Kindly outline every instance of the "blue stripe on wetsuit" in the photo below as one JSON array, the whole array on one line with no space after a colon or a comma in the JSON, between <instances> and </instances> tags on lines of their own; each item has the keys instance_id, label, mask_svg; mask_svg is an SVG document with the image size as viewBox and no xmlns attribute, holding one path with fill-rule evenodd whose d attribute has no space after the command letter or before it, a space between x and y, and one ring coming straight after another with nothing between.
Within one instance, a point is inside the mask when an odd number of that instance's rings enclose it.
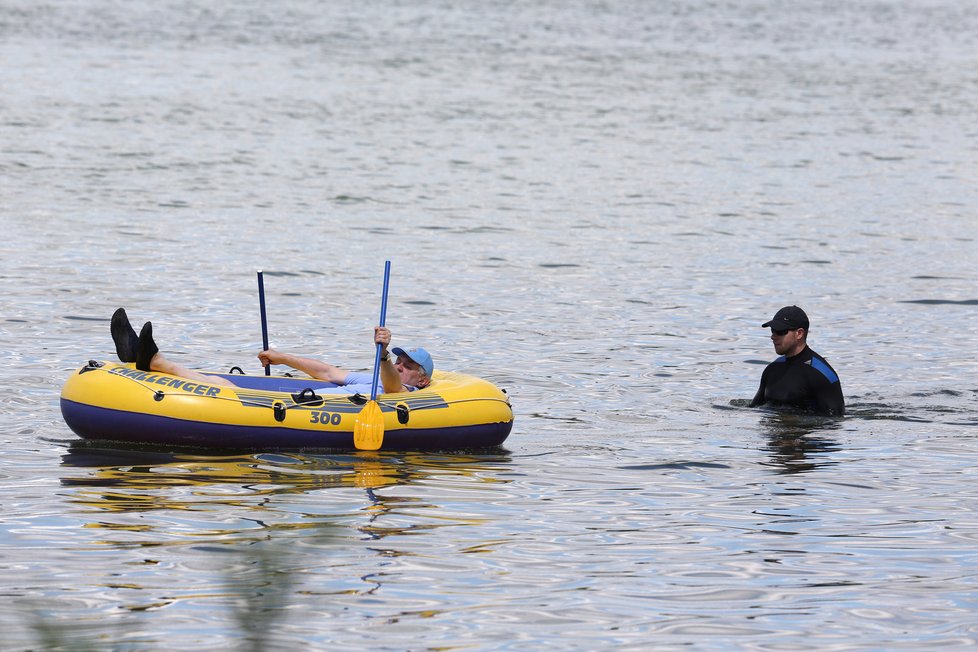
<instances>
[{"instance_id":1,"label":"blue stripe on wetsuit","mask_svg":"<svg viewBox=\"0 0 978 652\"><path fill-rule=\"evenodd\" d=\"M811 366L823 374L828 379L830 383L835 383L839 381L838 375L825 363L816 357L813 357L811 361Z\"/></svg>"}]
</instances>

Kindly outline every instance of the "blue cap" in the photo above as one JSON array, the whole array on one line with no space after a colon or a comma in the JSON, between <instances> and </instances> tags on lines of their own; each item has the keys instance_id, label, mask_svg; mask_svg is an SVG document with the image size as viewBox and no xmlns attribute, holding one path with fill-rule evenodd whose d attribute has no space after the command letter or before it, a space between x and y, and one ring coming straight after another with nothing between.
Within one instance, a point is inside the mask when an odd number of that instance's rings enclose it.
<instances>
[{"instance_id":1,"label":"blue cap","mask_svg":"<svg viewBox=\"0 0 978 652\"><path fill-rule=\"evenodd\" d=\"M419 347L406 351L400 347L395 347L390 350L399 357L405 356L419 364L429 378L432 377L434 366L432 358L428 352L423 348Z\"/></svg>"}]
</instances>

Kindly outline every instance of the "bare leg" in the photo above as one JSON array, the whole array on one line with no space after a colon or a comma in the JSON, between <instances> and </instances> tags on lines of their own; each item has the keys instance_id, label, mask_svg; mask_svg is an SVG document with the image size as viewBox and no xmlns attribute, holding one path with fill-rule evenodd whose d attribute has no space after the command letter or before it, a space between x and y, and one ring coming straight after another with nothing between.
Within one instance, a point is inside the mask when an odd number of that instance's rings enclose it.
<instances>
[{"instance_id":1,"label":"bare leg","mask_svg":"<svg viewBox=\"0 0 978 652\"><path fill-rule=\"evenodd\" d=\"M135 355L136 368L146 371L156 371L213 385L233 387L234 383L221 377L207 375L190 369L168 360L160 353L153 338L151 322L146 322L139 335Z\"/></svg>"},{"instance_id":2,"label":"bare leg","mask_svg":"<svg viewBox=\"0 0 978 652\"><path fill-rule=\"evenodd\" d=\"M234 383L222 377L204 374L190 369L169 360L165 359L161 353L156 353L152 358L150 362L150 370L194 380L212 385L235 387Z\"/></svg>"}]
</instances>

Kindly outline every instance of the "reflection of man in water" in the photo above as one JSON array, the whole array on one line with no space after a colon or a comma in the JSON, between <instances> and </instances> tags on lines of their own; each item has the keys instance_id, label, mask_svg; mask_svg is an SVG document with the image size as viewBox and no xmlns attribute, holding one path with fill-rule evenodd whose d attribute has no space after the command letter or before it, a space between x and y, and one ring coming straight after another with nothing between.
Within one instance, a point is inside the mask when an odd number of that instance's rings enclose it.
<instances>
[{"instance_id":1,"label":"reflection of man in water","mask_svg":"<svg viewBox=\"0 0 978 652\"><path fill-rule=\"evenodd\" d=\"M761 326L771 328L771 338L780 357L766 367L763 373L757 393L751 402L750 407L765 405L793 407L823 415L844 415L844 400L839 377L825 359L807 346L809 319L803 310L796 306L788 306L779 310L772 319Z\"/></svg>"}]
</instances>

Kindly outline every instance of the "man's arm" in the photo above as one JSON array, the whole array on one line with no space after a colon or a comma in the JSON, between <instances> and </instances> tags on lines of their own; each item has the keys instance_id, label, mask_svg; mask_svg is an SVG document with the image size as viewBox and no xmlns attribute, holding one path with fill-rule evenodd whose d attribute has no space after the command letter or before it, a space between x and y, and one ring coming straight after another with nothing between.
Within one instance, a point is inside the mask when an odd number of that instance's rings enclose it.
<instances>
[{"instance_id":1,"label":"man's arm","mask_svg":"<svg viewBox=\"0 0 978 652\"><path fill-rule=\"evenodd\" d=\"M283 364L305 373L312 377L341 385L345 383L347 371L325 362L318 360L281 352L273 349L269 349L258 354L259 359L263 365L276 364Z\"/></svg>"},{"instance_id":2,"label":"man's arm","mask_svg":"<svg viewBox=\"0 0 978 652\"><path fill-rule=\"evenodd\" d=\"M375 344L381 344L381 350L380 377L383 393L393 393L406 391L398 372L389 356L388 347L391 340L391 334L389 330L383 327L375 327L374 336Z\"/></svg>"},{"instance_id":3,"label":"man's arm","mask_svg":"<svg viewBox=\"0 0 978 652\"><path fill-rule=\"evenodd\" d=\"M389 358L383 361L383 357L388 355L385 349L382 354L382 360L380 370L380 375L384 393L392 393L405 391L404 387L399 374L396 369L393 362Z\"/></svg>"},{"instance_id":4,"label":"man's arm","mask_svg":"<svg viewBox=\"0 0 978 652\"><path fill-rule=\"evenodd\" d=\"M766 401L765 396L767 372L767 368L762 374L759 387L754 397L750 402L749 407L757 407L764 404Z\"/></svg>"},{"instance_id":5,"label":"man's arm","mask_svg":"<svg viewBox=\"0 0 978 652\"><path fill-rule=\"evenodd\" d=\"M816 397L816 402L819 413L832 416L842 416L845 412L844 398L842 393L840 381L836 380L835 382L827 383L819 388Z\"/></svg>"}]
</instances>

